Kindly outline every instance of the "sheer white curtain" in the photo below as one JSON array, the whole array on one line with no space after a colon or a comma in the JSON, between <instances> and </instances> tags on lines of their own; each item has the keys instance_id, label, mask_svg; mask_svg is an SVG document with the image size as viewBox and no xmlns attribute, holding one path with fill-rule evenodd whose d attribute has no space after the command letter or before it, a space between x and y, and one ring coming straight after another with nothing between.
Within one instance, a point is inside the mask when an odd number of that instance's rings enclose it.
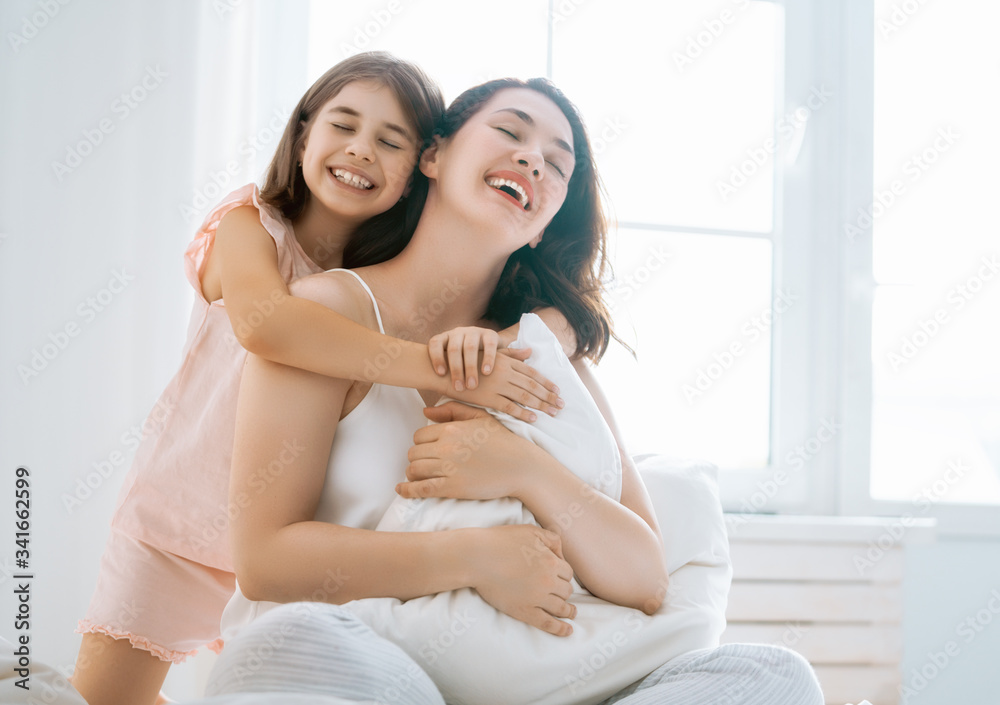
<instances>
[{"instance_id":1,"label":"sheer white curtain","mask_svg":"<svg viewBox=\"0 0 1000 705\"><path fill-rule=\"evenodd\" d=\"M32 657L64 668L74 663L80 637L72 633L91 596L115 498L134 451L140 425L179 363L192 293L183 276L182 253L202 217L223 194L261 175L290 110L305 87L308 4L227 0L157 3L17 0L0 4L0 89L5 107L0 115L0 321L0 454L4 486L0 512L0 614L13 616L14 530L14 469L24 465L31 473L30 560ZM169 681L175 696L194 695L194 667L184 666ZM15 637L12 622L4 621L0 635Z\"/></svg>"}]
</instances>

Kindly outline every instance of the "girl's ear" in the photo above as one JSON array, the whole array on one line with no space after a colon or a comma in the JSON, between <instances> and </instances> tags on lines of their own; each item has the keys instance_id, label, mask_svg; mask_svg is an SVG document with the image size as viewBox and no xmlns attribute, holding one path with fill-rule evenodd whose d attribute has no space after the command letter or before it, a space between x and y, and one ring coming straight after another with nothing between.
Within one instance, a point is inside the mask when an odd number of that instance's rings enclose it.
<instances>
[{"instance_id":1,"label":"girl's ear","mask_svg":"<svg viewBox=\"0 0 1000 705\"><path fill-rule=\"evenodd\" d=\"M441 145L441 140L439 136L435 135L432 139L431 143L421 154L419 166L421 172L427 177L432 179L437 178L438 164L437 162L439 149Z\"/></svg>"},{"instance_id":2,"label":"girl's ear","mask_svg":"<svg viewBox=\"0 0 1000 705\"><path fill-rule=\"evenodd\" d=\"M537 247L537 246L541 241L544 234L544 230L534 238L528 243L529 247L533 249Z\"/></svg>"}]
</instances>

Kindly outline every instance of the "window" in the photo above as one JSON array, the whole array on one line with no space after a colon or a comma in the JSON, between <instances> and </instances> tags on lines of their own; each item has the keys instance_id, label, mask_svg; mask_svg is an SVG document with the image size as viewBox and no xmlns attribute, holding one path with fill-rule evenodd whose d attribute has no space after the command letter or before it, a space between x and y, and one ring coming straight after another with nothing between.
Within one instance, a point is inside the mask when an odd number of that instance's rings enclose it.
<instances>
[{"instance_id":1,"label":"window","mask_svg":"<svg viewBox=\"0 0 1000 705\"><path fill-rule=\"evenodd\" d=\"M1000 101L984 79L1000 58L989 34L1000 12L984 0L932 5L918 1L732 0L660 4L633 0L513 0L503 9L448 0L426 13L391 0L343 6L313 1L310 22L310 79L356 50L386 49L416 61L441 82L448 101L468 86L499 76L549 75L583 111L618 225L611 242L615 272L610 299L619 333L638 353L638 361L614 344L598 371L632 450L708 459L719 465L724 504L728 510L898 514L916 508L916 494L939 487L949 459L961 459L970 470L932 501L927 515L947 516L949 503L1000 504L1000 375L989 354L997 348L1000 275L994 280L1000 241L984 212L1000 179L988 166L1000 153L1000 138L988 126L1000 123ZM1000 521L1000 508L966 507L977 531Z\"/></svg>"},{"instance_id":2,"label":"window","mask_svg":"<svg viewBox=\"0 0 1000 705\"><path fill-rule=\"evenodd\" d=\"M991 72L1000 60L1000 50L986 28L1000 19L1000 9L992 3L970 0L940 5L875 1L873 138L872 143L873 182L868 206L855 211L845 232L853 247L869 250L869 262L856 261L857 308L871 307L871 338L868 352L871 368L870 470L867 505L902 512L936 514L958 531L983 532L1000 527L1000 372L994 360L1000 337L1000 240L989 208L1000 181L994 165L1000 153L1000 140L994 128L1000 118L1000 99ZM851 352L861 357L860 345Z\"/></svg>"}]
</instances>

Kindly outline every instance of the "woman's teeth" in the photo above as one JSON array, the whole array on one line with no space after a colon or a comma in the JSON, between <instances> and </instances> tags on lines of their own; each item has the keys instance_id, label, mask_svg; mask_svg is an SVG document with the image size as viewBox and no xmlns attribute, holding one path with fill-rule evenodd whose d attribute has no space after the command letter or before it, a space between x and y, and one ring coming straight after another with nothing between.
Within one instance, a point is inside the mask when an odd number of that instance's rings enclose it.
<instances>
[{"instance_id":1,"label":"woman's teeth","mask_svg":"<svg viewBox=\"0 0 1000 705\"><path fill-rule=\"evenodd\" d=\"M518 198L523 208L527 211L529 203L528 197L522 186L516 182L510 180L497 178L489 178L485 180L489 186L505 192L514 197Z\"/></svg>"},{"instance_id":2,"label":"woman's teeth","mask_svg":"<svg viewBox=\"0 0 1000 705\"><path fill-rule=\"evenodd\" d=\"M359 189L369 190L373 188L373 184L366 179L343 169L335 169L333 172L334 177L338 180L344 183Z\"/></svg>"}]
</instances>

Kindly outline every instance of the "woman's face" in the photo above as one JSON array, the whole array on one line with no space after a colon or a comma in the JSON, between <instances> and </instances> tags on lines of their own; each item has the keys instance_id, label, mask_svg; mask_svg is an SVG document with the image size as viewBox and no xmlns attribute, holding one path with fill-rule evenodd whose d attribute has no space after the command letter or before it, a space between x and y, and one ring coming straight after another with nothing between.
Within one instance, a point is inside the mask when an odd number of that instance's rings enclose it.
<instances>
[{"instance_id":1,"label":"woman's face","mask_svg":"<svg viewBox=\"0 0 1000 705\"><path fill-rule=\"evenodd\" d=\"M421 167L433 181L439 199L453 208L459 209L467 218L482 222L486 233L509 232L513 249L536 242L564 202L575 163L571 126L558 106L542 93L527 88L511 88L498 91L451 137L428 152Z\"/></svg>"}]
</instances>

